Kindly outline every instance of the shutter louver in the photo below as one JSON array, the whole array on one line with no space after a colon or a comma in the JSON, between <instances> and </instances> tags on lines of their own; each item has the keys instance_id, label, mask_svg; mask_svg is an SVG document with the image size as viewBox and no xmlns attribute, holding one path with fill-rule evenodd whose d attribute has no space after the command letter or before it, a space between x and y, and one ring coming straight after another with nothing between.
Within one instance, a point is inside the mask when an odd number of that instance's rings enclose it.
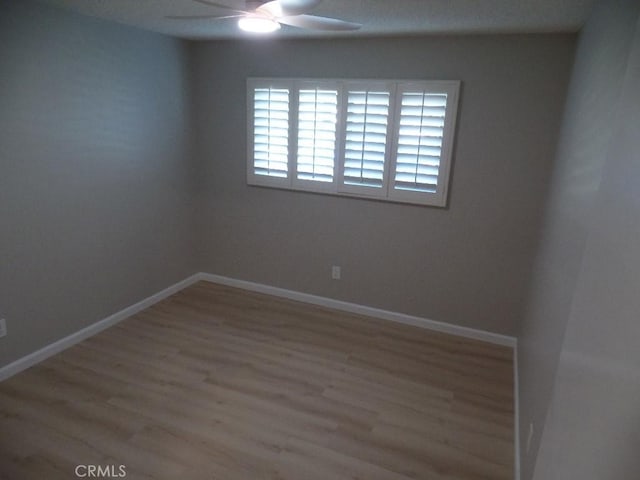
<instances>
[{"instance_id":1,"label":"shutter louver","mask_svg":"<svg viewBox=\"0 0 640 480\"><path fill-rule=\"evenodd\" d=\"M447 93L405 92L402 96L400 113L394 187L396 189L421 192L436 193L441 159L447 101Z\"/></svg>"},{"instance_id":2,"label":"shutter louver","mask_svg":"<svg viewBox=\"0 0 640 480\"><path fill-rule=\"evenodd\" d=\"M298 116L298 141L297 164L297 179L325 182L332 182L334 178L334 171L338 94L337 90L307 89L301 89L299 93Z\"/></svg>"},{"instance_id":3,"label":"shutter louver","mask_svg":"<svg viewBox=\"0 0 640 480\"><path fill-rule=\"evenodd\" d=\"M382 91L350 91L348 95L344 165L344 184L372 187L382 187L383 183L390 97L390 93Z\"/></svg>"},{"instance_id":4,"label":"shutter louver","mask_svg":"<svg viewBox=\"0 0 640 480\"><path fill-rule=\"evenodd\" d=\"M254 88L254 137L253 141L254 151L254 174L275 177L288 177L288 141L289 119L289 89L267 87L269 88Z\"/></svg>"}]
</instances>

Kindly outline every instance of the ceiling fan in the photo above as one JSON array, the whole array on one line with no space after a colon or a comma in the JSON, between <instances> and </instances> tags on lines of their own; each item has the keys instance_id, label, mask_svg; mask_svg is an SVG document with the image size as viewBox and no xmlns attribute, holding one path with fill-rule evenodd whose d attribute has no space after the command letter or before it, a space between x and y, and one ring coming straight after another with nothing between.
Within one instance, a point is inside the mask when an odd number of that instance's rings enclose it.
<instances>
[{"instance_id":1,"label":"ceiling fan","mask_svg":"<svg viewBox=\"0 0 640 480\"><path fill-rule=\"evenodd\" d=\"M273 0L269 1L259 0L246 0L244 9L235 8L207 0L193 0L193 1L233 12L234 14L222 16L213 15L169 16L165 18L188 20L193 19L221 19L238 18L238 26L244 30L257 33L268 33L279 29L282 24L300 28L328 31L349 31L361 28L361 24L331 18L306 14L323 0Z\"/></svg>"}]
</instances>

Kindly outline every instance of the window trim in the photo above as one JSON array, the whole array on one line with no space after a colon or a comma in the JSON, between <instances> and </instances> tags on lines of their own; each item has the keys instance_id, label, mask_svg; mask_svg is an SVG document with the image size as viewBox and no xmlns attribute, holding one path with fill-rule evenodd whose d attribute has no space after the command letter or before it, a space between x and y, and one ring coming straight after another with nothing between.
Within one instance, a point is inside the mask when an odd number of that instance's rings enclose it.
<instances>
[{"instance_id":1,"label":"window trim","mask_svg":"<svg viewBox=\"0 0 640 480\"><path fill-rule=\"evenodd\" d=\"M446 207L448 196L461 82L457 80L414 80L305 78L273 78L253 77L247 79L247 185L317 193L427 206ZM436 192L424 192L394 188L396 181L397 148L400 125L400 114L402 93L410 89L446 94L447 98ZM349 90L354 88L367 89L385 88L389 93L389 107L382 188L344 184L347 107L347 97ZM297 178L298 128L298 109L300 88L336 89L338 95L333 182L325 182ZM255 88L278 88L289 89L288 142L288 161L286 177L276 177L254 173L254 102Z\"/></svg>"}]
</instances>

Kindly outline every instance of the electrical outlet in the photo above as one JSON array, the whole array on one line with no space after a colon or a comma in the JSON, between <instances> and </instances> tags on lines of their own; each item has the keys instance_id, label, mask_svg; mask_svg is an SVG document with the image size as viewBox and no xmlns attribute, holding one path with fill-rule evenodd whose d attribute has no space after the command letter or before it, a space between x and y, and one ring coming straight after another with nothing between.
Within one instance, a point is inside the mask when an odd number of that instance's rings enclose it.
<instances>
[{"instance_id":1,"label":"electrical outlet","mask_svg":"<svg viewBox=\"0 0 640 480\"><path fill-rule=\"evenodd\" d=\"M336 280L340 280L341 278L341 267L339 266L332 266L332 279Z\"/></svg>"},{"instance_id":2,"label":"electrical outlet","mask_svg":"<svg viewBox=\"0 0 640 480\"><path fill-rule=\"evenodd\" d=\"M530 449L532 440L534 433L534 425L532 421L529 425L529 429L527 438L526 447L526 453L528 453Z\"/></svg>"},{"instance_id":3,"label":"electrical outlet","mask_svg":"<svg viewBox=\"0 0 640 480\"><path fill-rule=\"evenodd\" d=\"M0 337L3 337L7 335L7 332L6 321L3 317L1 320L0 318Z\"/></svg>"}]
</instances>

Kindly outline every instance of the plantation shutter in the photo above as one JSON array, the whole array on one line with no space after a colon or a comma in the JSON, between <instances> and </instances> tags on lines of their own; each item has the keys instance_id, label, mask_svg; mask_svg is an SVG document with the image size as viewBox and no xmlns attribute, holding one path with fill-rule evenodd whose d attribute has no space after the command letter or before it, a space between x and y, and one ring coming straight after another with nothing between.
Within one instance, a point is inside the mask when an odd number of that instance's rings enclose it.
<instances>
[{"instance_id":1,"label":"plantation shutter","mask_svg":"<svg viewBox=\"0 0 640 480\"><path fill-rule=\"evenodd\" d=\"M299 91L298 109L297 164L297 179L325 182L334 182L334 165L336 149L336 137L338 102L338 90L311 88L304 88Z\"/></svg>"},{"instance_id":2,"label":"plantation shutter","mask_svg":"<svg viewBox=\"0 0 640 480\"><path fill-rule=\"evenodd\" d=\"M348 91L347 100L346 127L343 182L347 185L352 185L379 188L383 186L385 165L385 156L387 140L387 128L389 117L390 92L377 89L358 89Z\"/></svg>"},{"instance_id":3,"label":"plantation shutter","mask_svg":"<svg viewBox=\"0 0 640 480\"><path fill-rule=\"evenodd\" d=\"M253 165L255 174L273 177L287 177L288 173L289 127L289 88L257 87L254 90L254 98L253 111L254 115L253 136Z\"/></svg>"},{"instance_id":4,"label":"plantation shutter","mask_svg":"<svg viewBox=\"0 0 640 480\"><path fill-rule=\"evenodd\" d=\"M401 98L394 184L394 189L433 193L437 192L441 163L447 101L447 93L414 92L402 92Z\"/></svg>"},{"instance_id":5,"label":"plantation shutter","mask_svg":"<svg viewBox=\"0 0 640 480\"><path fill-rule=\"evenodd\" d=\"M253 78L247 80L247 183L251 185L442 207L447 205L448 190L460 85L460 81L440 80L405 80Z\"/></svg>"}]
</instances>

